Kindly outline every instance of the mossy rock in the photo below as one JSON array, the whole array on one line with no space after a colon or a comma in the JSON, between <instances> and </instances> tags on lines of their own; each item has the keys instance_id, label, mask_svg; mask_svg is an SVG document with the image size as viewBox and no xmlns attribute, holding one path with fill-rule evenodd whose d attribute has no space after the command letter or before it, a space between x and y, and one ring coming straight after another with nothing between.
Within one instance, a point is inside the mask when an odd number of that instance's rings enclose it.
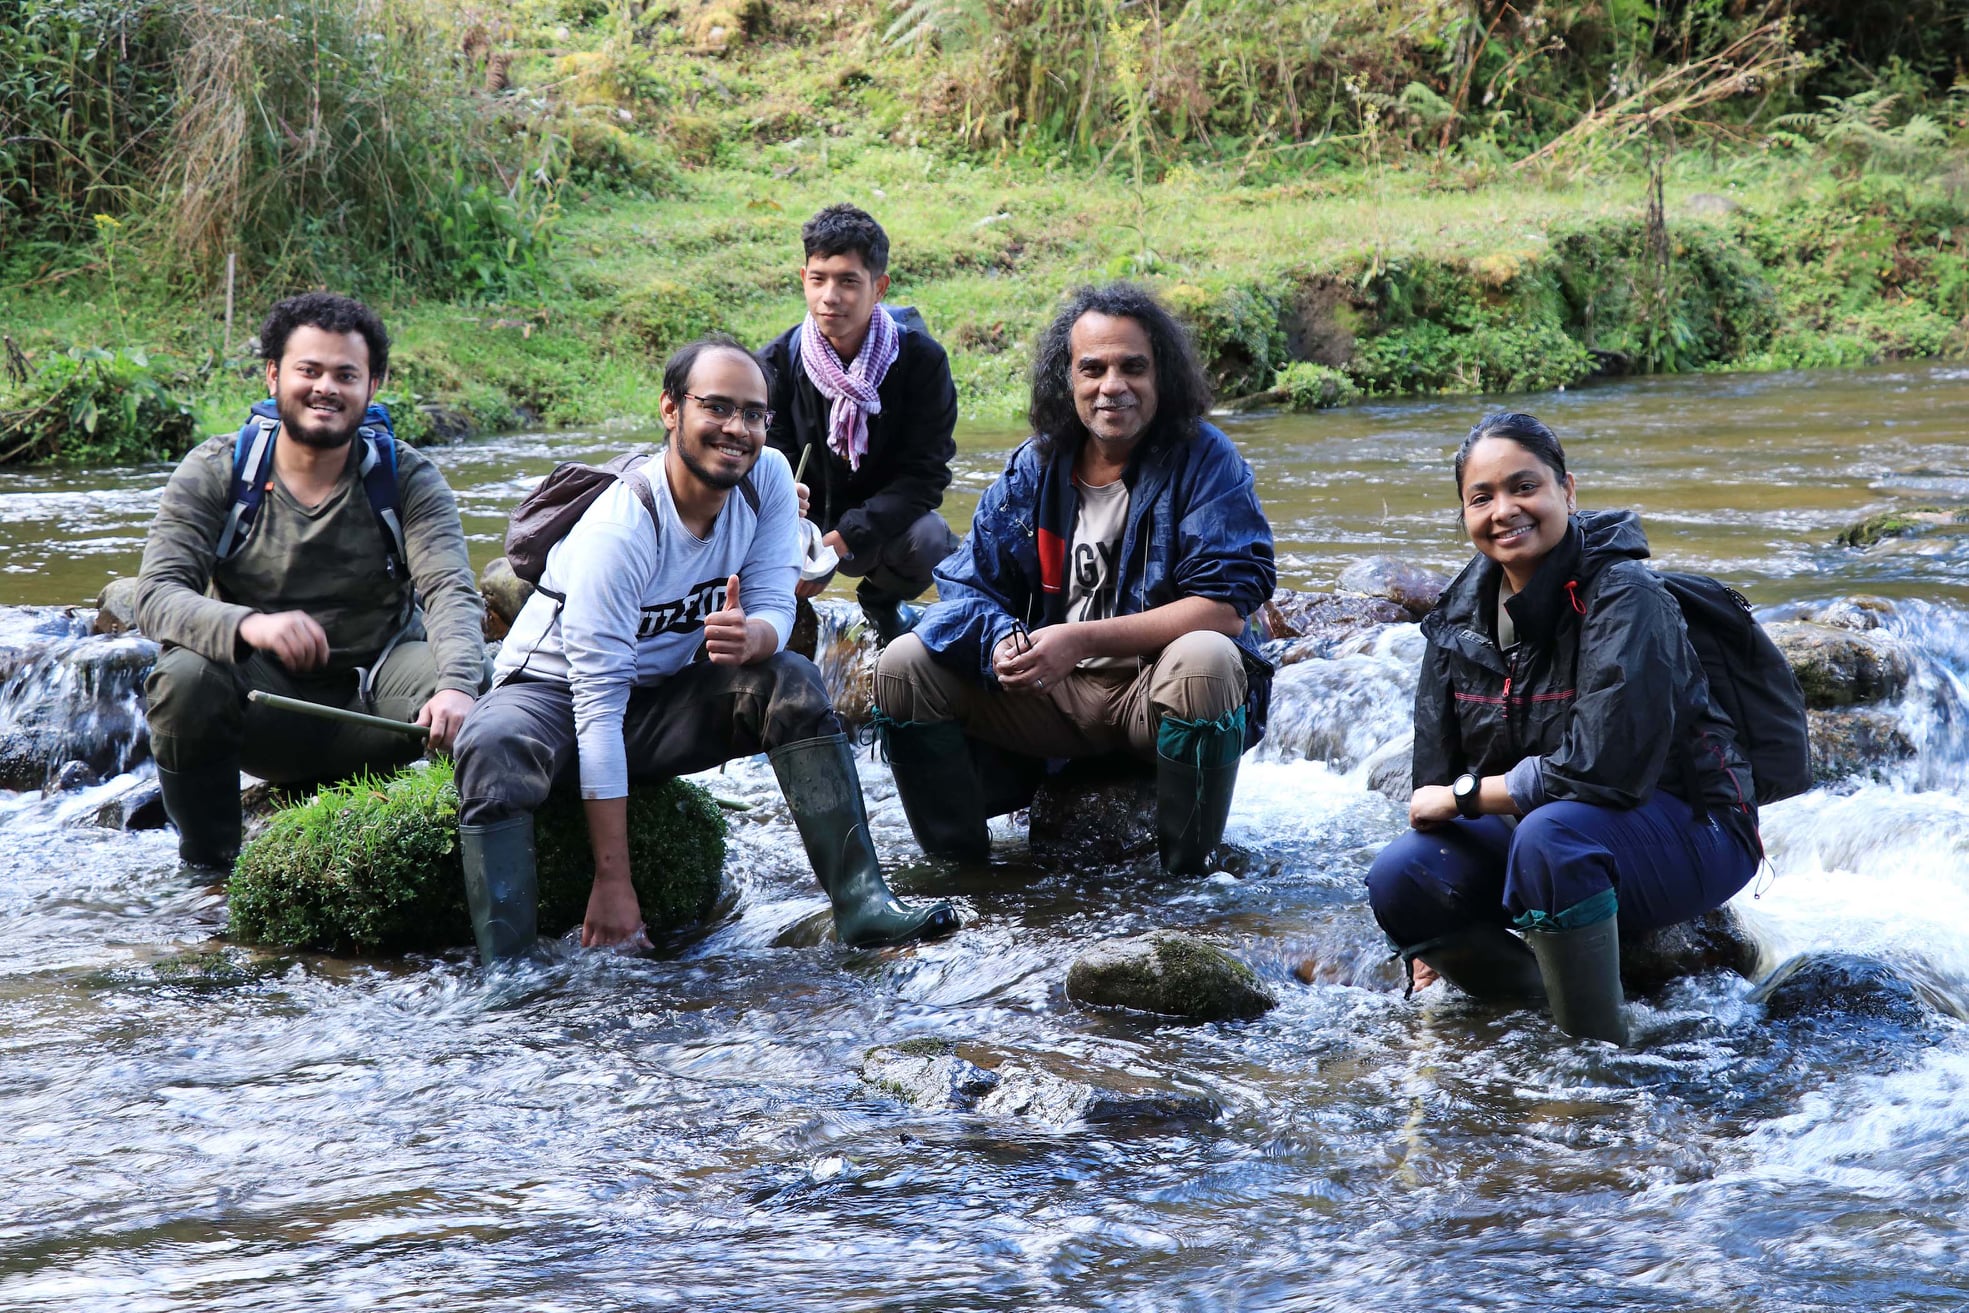
<instances>
[{"instance_id":1,"label":"mossy rock","mask_svg":"<svg viewBox=\"0 0 1969 1313\"><path fill-rule=\"evenodd\" d=\"M1247 1019L1258 1016L1278 1005L1276 998L1247 964L1218 946L1172 931L1154 931L1131 938L1098 944L1081 955L1069 968L1066 984L1067 997L1083 1006L1116 1007L1198 1020Z\"/></svg>"},{"instance_id":2,"label":"mossy rock","mask_svg":"<svg viewBox=\"0 0 1969 1313\"><path fill-rule=\"evenodd\" d=\"M230 936L237 940L335 952L381 953L460 946L472 942L457 837L458 797L449 764L442 763L379 780L366 778L323 789L310 801L282 810L243 851L229 884ZM628 817L632 876L645 921L653 934L694 924L708 915L720 895L726 826L717 804L698 786L670 780L632 789ZM593 875L585 818L579 797L557 793L535 814L540 931L557 936L582 921Z\"/></svg>"},{"instance_id":3,"label":"mossy rock","mask_svg":"<svg viewBox=\"0 0 1969 1313\"><path fill-rule=\"evenodd\" d=\"M1870 547L1888 539L1918 535L1931 528L1969 523L1969 509L1945 509L1934 505L1910 508L1897 508L1867 517L1850 526L1835 539L1836 544L1861 548Z\"/></svg>"}]
</instances>

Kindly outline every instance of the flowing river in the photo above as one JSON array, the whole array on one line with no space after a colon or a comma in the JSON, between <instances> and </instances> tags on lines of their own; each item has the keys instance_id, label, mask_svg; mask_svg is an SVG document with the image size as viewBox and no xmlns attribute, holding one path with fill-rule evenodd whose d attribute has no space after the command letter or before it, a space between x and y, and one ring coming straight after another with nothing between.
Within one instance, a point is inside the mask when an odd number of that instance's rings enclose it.
<instances>
[{"instance_id":1,"label":"flowing river","mask_svg":"<svg viewBox=\"0 0 1969 1313\"><path fill-rule=\"evenodd\" d=\"M95 811L130 779L0 800L0 1309L487 1309L1961 1309L1969 1297L1969 982L1969 532L1945 529L1863 550L1831 545L1843 526L1878 509L1969 502L1969 370L1926 366L1854 373L1642 381L1519 400L1562 432L1587 506L1638 507L1662 562L1719 574L1775 617L1862 593L1894 599L1885 630L1914 653L1912 680L1889 710L1914 755L1765 810L1770 866L1735 903L1768 968L1797 952L1838 949L1885 963L1915 1002L1775 1014L1736 975L1695 975L1636 1005L1633 1049L1566 1043L1540 1014L1476 1006L1439 987L1405 1002L1360 888L1371 854L1403 827L1404 809L1368 787L1368 758L1405 731L1418 636L1407 624L1282 672L1274 707L1282 731L1245 761L1229 835L1260 858L1245 876L1174 882L1133 869L1045 874L1026 864L1022 834L1001 821L993 867L956 878L917 859L885 767L863 765L878 845L905 891L961 896L970 922L955 938L903 951L849 952L826 940L824 908L763 763L733 764L718 791L762 804L734 820L727 904L713 924L644 959L559 948L540 961L487 972L466 954L356 961L228 944L222 893L176 875L173 835L100 829ZM1225 422L1255 465L1288 586L1326 588L1354 560L1378 553L1451 569L1469 553L1455 520L1448 454L1483 406L1467 398ZM911 1108L859 1080L865 1049L917 1037L1158 1078L1215 1103L1209 1119L1063 1123ZM110 576L132 574L166 466L76 473L0 471L0 603L40 609L87 603ZM1160 926L1196 931L1244 955L1281 1002L1258 1021L1190 1026L1077 1009L1063 995L1065 968L1091 942ZM433 450L460 497L479 562L495 554L505 510L555 459L617 450L628 435L518 435ZM1010 433L967 432L950 510L960 520L1000 466ZM0 730L77 691L41 666L0 685ZM59 611L0 612L0 634L68 634ZM110 771L151 769L129 733Z\"/></svg>"}]
</instances>

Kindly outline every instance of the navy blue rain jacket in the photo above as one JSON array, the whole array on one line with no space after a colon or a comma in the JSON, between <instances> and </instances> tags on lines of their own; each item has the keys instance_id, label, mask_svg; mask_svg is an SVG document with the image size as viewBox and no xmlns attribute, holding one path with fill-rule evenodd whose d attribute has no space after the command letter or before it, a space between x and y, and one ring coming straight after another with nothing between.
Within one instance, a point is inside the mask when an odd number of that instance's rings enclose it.
<instances>
[{"instance_id":1,"label":"navy blue rain jacket","mask_svg":"<svg viewBox=\"0 0 1969 1313\"><path fill-rule=\"evenodd\" d=\"M1193 437L1169 447L1140 451L1124 476L1131 493L1117 577L1117 615L1136 614L1195 595L1227 603L1246 620L1276 589L1273 536L1257 498L1251 469L1223 431L1201 421ZM929 608L913 631L937 660L969 678L995 686L991 652L1019 620L1032 631L1059 621L1065 602L1062 578L1078 501L1070 479L1079 443L1057 443L1049 456L1030 438L1012 453L1003 473L983 495L963 545L934 572L940 600ZM1272 672L1248 623L1236 641L1244 656L1248 685L1245 748L1260 741L1268 708Z\"/></svg>"}]
</instances>

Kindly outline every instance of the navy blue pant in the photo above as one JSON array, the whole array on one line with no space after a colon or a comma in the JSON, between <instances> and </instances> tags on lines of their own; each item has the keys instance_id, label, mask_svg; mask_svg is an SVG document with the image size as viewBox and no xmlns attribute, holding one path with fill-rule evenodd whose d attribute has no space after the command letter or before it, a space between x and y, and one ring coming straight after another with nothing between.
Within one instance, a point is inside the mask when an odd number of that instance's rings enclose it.
<instances>
[{"instance_id":1,"label":"navy blue pant","mask_svg":"<svg viewBox=\"0 0 1969 1313\"><path fill-rule=\"evenodd\" d=\"M1611 888L1615 890L1623 933L1674 925L1722 905L1753 877L1759 856L1727 826L1697 819L1684 801L1659 790L1641 807L1621 809L1568 801L1546 803L1513 826L1504 818L1458 819L1436 830L1407 832L1381 851L1367 875L1370 902L1377 920L1396 946L1405 948L1430 941L1475 923L1513 924L1534 912L1557 914Z\"/></svg>"}]
</instances>

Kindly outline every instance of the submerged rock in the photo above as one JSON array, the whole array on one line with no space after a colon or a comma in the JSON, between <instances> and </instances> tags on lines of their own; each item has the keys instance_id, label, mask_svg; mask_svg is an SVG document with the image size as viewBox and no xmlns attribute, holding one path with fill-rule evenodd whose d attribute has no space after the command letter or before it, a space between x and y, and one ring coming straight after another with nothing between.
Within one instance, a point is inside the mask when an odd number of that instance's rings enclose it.
<instances>
[{"instance_id":1,"label":"submerged rock","mask_svg":"<svg viewBox=\"0 0 1969 1313\"><path fill-rule=\"evenodd\" d=\"M135 578L117 578L106 584L97 597L97 613L93 625L93 633L105 635L119 634L136 629L136 601L138 582Z\"/></svg>"},{"instance_id":2,"label":"submerged rock","mask_svg":"<svg viewBox=\"0 0 1969 1313\"><path fill-rule=\"evenodd\" d=\"M1066 981L1067 997L1078 1004L1100 1007L1118 1007L1196 1020L1250 1019L1277 1006L1277 1000L1248 965L1224 949L1188 935L1170 931L1154 931L1144 935L1099 944L1083 953L1069 968Z\"/></svg>"},{"instance_id":3,"label":"submerged rock","mask_svg":"<svg viewBox=\"0 0 1969 1313\"><path fill-rule=\"evenodd\" d=\"M1419 620L1433 610L1452 579L1449 574L1390 556L1373 556L1356 561L1342 572L1337 581L1339 591L1388 599L1401 607L1409 619Z\"/></svg>"},{"instance_id":4,"label":"submerged rock","mask_svg":"<svg viewBox=\"0 0 1969 1313\"><path fill-rule=\"evenodd\" d=\"M1886 539L1914 535L1931 528L1961 524L1969 521L1969 509L1946 509L1934 506L1899 508L1874 514L1852 524L1837 537L1834 544L1852 547L1870 547Z\"/></svg>"},{"instance_id":5,"label":"submerged rock","mask_svg":"<svg viewBox=\"0 0 1969 1313\"><path fill-rule=\"evenodd\" d=\"M1805 694L1808 707L1824 709L1895 698L1905 691L1913 670L1912 661L1904 644L1882 632L1840 628L1808 620L1772 623L1765 628L1797 676Z\"/></svg>"},{"instance_id":6,"label":"submerged rock","mask_svg":"<svg viewBox=\"0 0 1969 1313\"><path fill-rule=\"evenodd\" d=\"M1156 787L1153 767L1132 757L1119 755L1078 761L1041 782L1030 804L1028 832L1032 863L1045 869L1068 870L1124 865L1155 853Z\"/></svg>"},{"instance_id":7,"label":"submerged rock","mask_svg":"<svg viewBox=\"0 0 1969 1313\"><path fill-rule=\"evenodd\" d=\"M138 783L103 803L94 814L94 823L105 828L130 831L162 828L167 821L158 784L154 779Z\"/></svg>"},{"instance_id":8,"label":"submerged rock","mask_svg":"<svg viewBox=\"0 0 1969 1313\"><path fill-rule=\"evenodd\" d=\"M1925 1020L1929 1012L1915 985L1882 960L1847 952L1819 951L1797 955L1776 968L1750 995L1750 1001L1763 1005L1767 1019L1780 1020L1803 1017L1858 1017L1912 1026Z\"/></svg>"},{"instance_id":9,"label":"submerged rock","mask_svg":"<svg viewBox=\"0 0 1969 1313\"><path fill-rule=\"evenodd\" d=\"M1811 612L1804 618L1838 628L1867 631L1881 628L1887 619L1896 613L1898 607L1889 599L1867 595L1857 595L1833 601Z\"/></svg>"},{"instance_id":10,"label":"submerged rock","mask_svg":"<svg viewBox=\"0 0 1969 1313\"><path fill-rule=\"evenodd\" d=\"M989 1116L1018 1117L1060 1125L1131 1120L1211 1120L1222 1111L1215 1100L1163 1079L1053 1054L1006 1053L948 1041L918 1040L870 1049L864 1057L861 1078L875 1089L921 1109L962 1111Z\"/></svg>"},{"instance_id":11,"label":"submerged rock","mask_svg":"<svg viewBox=\"0 0 1969 1313\"><path fill-rule=\"evenodd\" d=\"M1730 971L1749 979L1756 969L1760 952L1733 910L1725 906L1683 923L1621 937L1620 953L1622 984L1630 993L1649 994L1678 978L1718 971Z\"/></svg>"},{"instance_id":12,"label":"submerged rock","mask_svg":"<svg viewBox=\"0 0 1969 1313\"><path fill-rule=\"evenodd\" d=\"M328 789L278 814L242 853L229 885L230 935L238 940L336 952L386 952L465 945L472 941L457 840L457 796L448 763L410 769L381 782L360 780ZM632 878L645 922L653 935L697 923L710 913L721 892L725 824L717 805L698 786L674 780L632 787L627 810ZM554 937L581 923L594 872L582 803L570 794L557 792L535 815L540 932Z\"/></svg>"},{"instance_id":13,"label":"submerged rock","mask_svg":"<svg viewBox=\"0 0 1969 1313\"><path fill-rule=\"evenodd\" d=\"M1917 748L1895 715L1883 711L1857 708L1842 710L1813 709L1807 712L1809 745L1814 779L1825 784L1856 776L1880 779L1888 766L1914 758Z\"/></svg>"},{"instance_id":14,"label":"submerged rock","mask_svg":"<svg viewBox=\"0 0 1969 1313\"><path fill-rule=\"evenodd\" d=\"M1274 658L1280 665L1324 657L1349 640L1410 618L1399 604L1387 598L1350 594L1316 593L1280 589L1254 616L1268 639L1277 643Z\"/></svg>"},{"instance_id":15,"label":"submerged rock","mask_svg":"<svg viewBox=\"0 0 1969 1313\"><path fill-rule=\"evenodd\" d=\"M87 615L44 608L17 608L0 621L0 788L20 790L45 788L70 762L82 762L101 779L125 772L149 755L142 685L157 657L158 645L134 633L93 635Z\"/></svg>"}]
</instances>

